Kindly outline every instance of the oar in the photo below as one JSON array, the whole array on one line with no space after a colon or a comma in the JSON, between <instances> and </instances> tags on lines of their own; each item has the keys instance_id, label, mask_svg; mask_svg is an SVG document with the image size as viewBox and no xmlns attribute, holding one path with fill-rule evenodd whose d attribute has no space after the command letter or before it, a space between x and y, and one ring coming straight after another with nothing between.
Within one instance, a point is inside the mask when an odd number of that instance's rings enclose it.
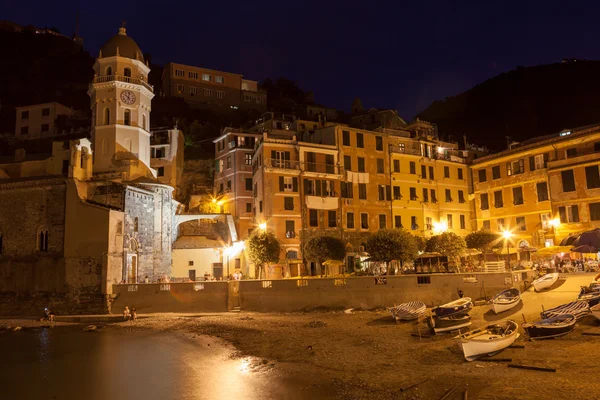
<instances>
[{"instance_id":1,"label":"oar","mask_svg":"<svg viewBox=\"0 0 600 400\"><path fill-rule=\"evenodd\" d=\"M526 321L526 319L524 315L523 313L522 316L524 323L528 323Z\"/></svg>"}]
</instances>

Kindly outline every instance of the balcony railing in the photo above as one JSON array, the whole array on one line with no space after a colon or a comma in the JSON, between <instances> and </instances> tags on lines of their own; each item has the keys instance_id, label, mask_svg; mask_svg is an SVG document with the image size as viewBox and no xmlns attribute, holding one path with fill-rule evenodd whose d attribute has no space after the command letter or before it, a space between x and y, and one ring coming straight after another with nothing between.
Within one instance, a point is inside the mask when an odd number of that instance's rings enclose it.
<instances>
[{"instance_id":1,"label":"balcony railing","mask_svg":"<svg viewBox=\"0 0 600 400\"><path fill-rule=\"evenodd\" d=\"M305 172L325 173L328 174L343 174L343 167L331 164L318 163L305 161L301 163L301 169Z\"/></svg>"},{"instance_id":2,"label":"balcony railing","mask_svg":"<svg viewBox=\"0 0 600 400\"><path fill-rule=\"evenodd\" d=\"M295 160L291 160L275 159L269 158L264 160L265 167L282 169L295 170L300 170L300 165L299 161Z\"/></svg>"},{"instance_id":3,"label":"balcony railing","mask_svg":"<svg viewBox=\"0 0 600 400\"><path fill-rule=\"evenodd\" d=\"M460 156L451 153L458 153L455 151L451 150L440 153L434 150L431 154L432 157L428 157L427 154L422 154L420 147L411 147L395 145L390 145L389 148L390 153L405 154L414 155L427 158L439 160L443 160L465 164L466 160Z\"/></svg>"},{"instance_id":4,"label":"balcony railing","mask_svg":"<svg viewBox=\"0 0 600 400\"><path fill-rule=\"evenodd\" d=\"M141 79L135 78L130 77L122 75L109 75L105 76L99 76L95 77L93 83L100 83L113 81L117 81L135 84L142 85L149 90L153 92L153 86Z\"/></svg>"}]
</instances>

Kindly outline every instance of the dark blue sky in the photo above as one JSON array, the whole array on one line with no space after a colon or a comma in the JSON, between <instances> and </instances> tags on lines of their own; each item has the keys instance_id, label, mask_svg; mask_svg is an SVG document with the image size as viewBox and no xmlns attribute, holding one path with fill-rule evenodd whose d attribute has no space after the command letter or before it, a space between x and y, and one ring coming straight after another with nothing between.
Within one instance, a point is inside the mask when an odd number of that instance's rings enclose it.
<instances>
[{"instance_id":1,"label":"dark blue sky","mask_svg":"<svg viewBox=\"0 0 600 400\"><path fill-rule=\"evenodd\" d=\"M597 18L600 5L593 2L537 1L502 2L470 1L328 1L168 1L157 2L25 1L4 0L0 5L0 18L43 27L55 26L63 33L70 34L74 31L76 11L81 11L81 33L86 48L95 56L101 44L117 31L121 20L126 20L128 32L138 43L143 51L151 53L155 63L177 62L241 73L248 79L261 80L267 77L284 76L296 81L303 89L314 91L317 102L348 110L354 97L360 97L365 107L396 108L404 118L410 119L434 100L457 94L488 78L517 67L558 62L565 57L598 59L600 30Z\"/></svg>"}]
</instances>

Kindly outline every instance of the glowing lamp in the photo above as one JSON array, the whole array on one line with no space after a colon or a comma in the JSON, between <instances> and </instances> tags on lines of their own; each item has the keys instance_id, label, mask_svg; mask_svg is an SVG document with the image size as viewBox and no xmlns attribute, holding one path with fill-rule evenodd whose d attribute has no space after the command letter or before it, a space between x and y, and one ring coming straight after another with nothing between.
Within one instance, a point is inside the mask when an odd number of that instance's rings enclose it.
<instances>
[{"instance_id":1,"label":"glowing lamp","mask_svg":"<svg viewBox=\"0 0 600 400\"><path fill-rule=\"evenodd\" d=\"M261 223L259 225L259 229L263 230L264 232L267 228L267 226L266 222Z\"/></svg>"},{"instance_id":2,"label":"glowing lamp","mask_svg":"<svg viewBox=\"0 0 600 400\"><path fill-rule=\"evenodd\" d=\"M438 221L440 222L434 222L433 225L433 230L435 234L439 234L447 231L448 230L448 226L447 222L443 221Z\"/></svg>"}]
</instances>

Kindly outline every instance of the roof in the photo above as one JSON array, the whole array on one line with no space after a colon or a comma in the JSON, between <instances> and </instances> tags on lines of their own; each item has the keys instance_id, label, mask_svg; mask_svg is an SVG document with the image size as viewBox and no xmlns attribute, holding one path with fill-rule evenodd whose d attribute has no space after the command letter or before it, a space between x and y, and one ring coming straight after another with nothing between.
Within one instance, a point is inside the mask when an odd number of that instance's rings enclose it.
<instances>
[{"instance_id":1,"label":"roof","mask_svg":"<svg viewBox=\"0 0 600 400\"><path fill-rule=\"evenodd\" d=\"M173 245L173 249L194 249L215 248L219 248L225 246L225 242L221 240L210 239L205 236L193 236L181 236L177 239Z\"/></svg>"},{"instance_id":2,"label":"roof","mask_svg":"<svg viewBox=\"0 0 600 400\"><path fill-rule=\"evenodd\" d=\"M131 37L127 36L125 28L121 27L118 34L109 39L100 49L100 57L102 58L106 57L119 56L138 60L144 63L144 57L138 45Z\"/></svg>"}]
</instances>

